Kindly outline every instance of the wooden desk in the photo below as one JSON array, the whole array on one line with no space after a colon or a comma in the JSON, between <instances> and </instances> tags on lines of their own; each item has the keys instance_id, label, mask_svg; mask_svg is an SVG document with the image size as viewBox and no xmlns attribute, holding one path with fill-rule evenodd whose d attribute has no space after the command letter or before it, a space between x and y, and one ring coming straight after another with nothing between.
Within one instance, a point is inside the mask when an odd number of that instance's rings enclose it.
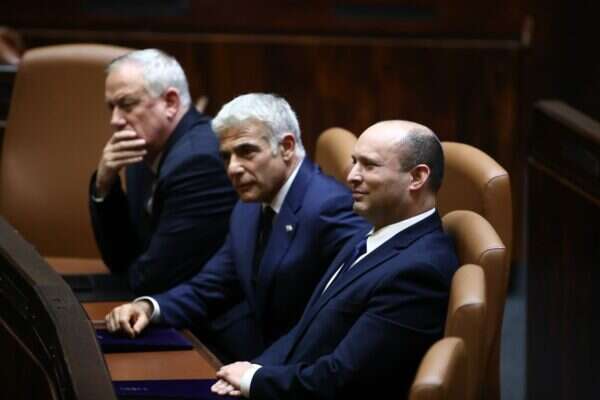
<instances>
[{"instance_id":1,"label":"wooden desk","mask_svg":"<svg viewBox=\"0 0 600 400\"><path fill-rule=\"evenodd\" d=\"M92 274L109 274L110 272L101 259L81 258L55 257L46 257L45 260L52 268L56 272L61 275Z\"/></svg>"},{"instance_id":2,"label":"wooden desk","mask_svg":"<svg viewBox=\"0 0 600 400\"><path fill-rule=\"evenodd\" d=\"M208 379L215 378L215 372L222 364L190 333L185 330L184 334L194 343L194 350L176 351L122 353L113 353L104 355L111 377L114 381L123 380L184 379ZM103 319L110 310L123 302L102 302L98 303L83 303L82 305L91 320Z\"/></svg>"}]
</instances>

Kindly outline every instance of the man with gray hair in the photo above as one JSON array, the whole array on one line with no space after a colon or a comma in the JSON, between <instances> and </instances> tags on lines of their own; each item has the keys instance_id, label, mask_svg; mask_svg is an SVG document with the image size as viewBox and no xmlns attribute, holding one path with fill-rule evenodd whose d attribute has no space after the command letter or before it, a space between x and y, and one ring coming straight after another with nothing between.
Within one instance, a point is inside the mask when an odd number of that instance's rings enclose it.
<instances>
[{"instance_id":1,"label":"man with gray hair","mask_svg":"<svg viewBox=\"0 0 600 400\"><path fill-rule=\"evenodd\" d=\"M153 298L146 297L114 309L107 317L107 326L110 331L123 330L131 336L137 335L150 321L181 327L211 324L209 332L201 332L201 339L224 360L254 357L292 327L300 317L309 297L325 270L349 237L366 227L366 223L352 211L352 199L348 189L332 178L322 174L317 166L306 158L295 113L283 98L267 94L247 94L236 98L224 106L212 122L219 139L221 154L229 177L240 198L231 216L230 233L223 247L193 279Z\"/></svg>"},{"instance_id":2,"label":"man with gray hair","mask_svg":"<svg viewBox=\"0 0 600 400\"><path fill-rule=\"evenodd\" d=\"M213 255L223 243L228 229L228 222L236 197L226 175L218 149L218 142L211 128L210 119L192 108L186 77L179 63L172 57L156 49L146 49L129 53L112 61L107 68L105 98L111 113L110 122L113 132L102 152L98 167L91 180L90 189L90 207L95 237L105 263L113 273L127 273L131 287L136 294L149 294L164 291L193 276ZM125 168L126 192L121 183L119 174Z\"/></svg>"}]
</instances>

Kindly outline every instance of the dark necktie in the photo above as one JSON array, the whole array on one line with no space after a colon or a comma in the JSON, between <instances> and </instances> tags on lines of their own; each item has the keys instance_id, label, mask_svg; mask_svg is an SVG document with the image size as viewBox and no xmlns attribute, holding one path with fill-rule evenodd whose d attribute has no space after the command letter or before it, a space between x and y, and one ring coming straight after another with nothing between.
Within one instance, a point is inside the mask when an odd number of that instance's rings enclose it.
<instances>
[{"instance_id":1,"label":"dark necktie","mask_svg":"<svg viewBox=\"0 0 600 400\"><path fill-rule=\"evenodd\" d=\"M333 279L326 285L322 292L322 294L326 292L339 278L345 272L351 267L358 258L366 252L366 245L367 237L365 237L357 243L353 249L340 265L341 265L337 273Z\"/></svg>"},{"instance_id":2,"label":"dark necktie","mask_svg":"<svg viewBox=\"0 0 600 400\"><path fill-rule=\"evenodd\" d=\"M338 278L340 276L351 267L358 258L366 252L366 247L367 237L365 237L356 244L353 250L345 260L338 274Z\"/></svg>"},{"instance_id":3,"label":"dark necktie","mask_svg":"<svg viewBox=\"0 0 600 400\"><path fill-rule=\"evenodd\" d=\"M269 205L263 209L261 216L256 244L255 253L253 263L253 272L252 279L255 286L257 280L260 264L272 230L273 220L276 214L274 210Z\"/></svg>"},{"instance_id":4,"label":"dark necktie","mask_svg":"<svg viewBox=\"0 0 600 400\"><path fill-rule=\"evenodd\" d=\"M153 206L154 194L156 187L156 175L148 168L146 168L142 176L142 209L139 222L139 229L145 242L150 240L153 225L152 220Z\"/></svg>"}]
</instances>

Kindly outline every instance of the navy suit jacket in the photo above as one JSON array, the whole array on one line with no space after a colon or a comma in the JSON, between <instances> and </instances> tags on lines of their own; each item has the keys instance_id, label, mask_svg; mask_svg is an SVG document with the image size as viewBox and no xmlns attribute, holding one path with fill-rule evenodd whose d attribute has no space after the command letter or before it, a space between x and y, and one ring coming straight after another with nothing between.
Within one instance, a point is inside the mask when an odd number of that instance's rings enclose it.
<instances>
[{"instance_id":1,"label":"navy suit jacket","mask_svg":"<svg viewBox=\"0 0 600 400\"><path fill-rule=\"evenodd\" d=\"M137 163L126 168L127 193L123 191L120 180L113 185L109 194L101 203L90 200L90 209L95 237L105 264L115 273L128 272L130 284L136 294L148 294L162 292L195 275L199 270L222 245L227 234L229 217L237 197L227 177L219 152L218 141L211 128L209 118L190 108L167 141L159 166L153 195L151 190L153 174L144 163ZM146 204L152 195L151 215L146 211ZM91 180L90 193L94 193L95 173Z\"/></svg>"},{"instance_id":2,"label":"navy suit jacket","mask_svg":"<svg viewBox=\"0 0 600 400\"><path fill-rule=\"evenodd\" d=\"M304 159L278 214L273 223L272 231L260 264L256 288L252 283L253 262L262 204L238 202L232 213L228 238L221 249L193 279L161 295L155 296L160 306L163 322L177 327L190 326L214 319L226 311L225 319L232 323L250 315L253 327L238 325L233 330L230 343L223 343L231 356L248 359L259 354L265 347L292 328L300 317L309 298L326 269L348 239L369 225L352 211L352 199L349 190L331 177L324 175L310 160Z\"/></svg>"},{"instance_id":3,"label":"navy suit jacket","mask_svg":"<svg viewBox=\"0 0 600 400\"><path fill-rule=\"evenodd\" d=\"M453 245L449 237L443 233L437 213L396 235L335 279L329 288L323 293L326 284L355 245L368 231L361 232L342 250L317 287L299 323L254 361L264 366L254 374L250 390L250 399L270 399L401 398L405 396L421 359L431 344L442 336L451 279L458 265Z\"/></svg>"}]
</instances>

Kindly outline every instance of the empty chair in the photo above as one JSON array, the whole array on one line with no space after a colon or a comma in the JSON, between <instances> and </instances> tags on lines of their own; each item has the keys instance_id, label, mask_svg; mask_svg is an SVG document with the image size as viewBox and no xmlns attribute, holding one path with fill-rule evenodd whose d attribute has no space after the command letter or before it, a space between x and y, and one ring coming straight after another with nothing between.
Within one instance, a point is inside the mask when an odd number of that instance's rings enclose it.
<instances>
[{"instance_id":1,"label":"empty chair","mask_svg":"<svg viewBox=\"0 0 600 400\"><path fill-rule=\"evenodd\" d=\"M442 142L445 159L445 175L443 183L437 196L437 208L442 216L453 210L471 210L483 216L494 228L509 252L512 245L512 200L509 175L506 170L493 159L482 151L472 146L466 144L453 142ZM507 256L507 262L511 261Z\"/></svg>"},{"instance_id":2,"label":"empty chair","mask_svg":"<svg viewBox=\"0 0 600 400\"><path fill-rule=\"evenodd\" d=\"M88 189L90 176L97 166L101 151L110 136L109 113L104 100L105 67L112 59L127 52L125 48L89 44L51 46L29 50L24 56L16 77L0 160L0 213L43 255L60 271L64 258L83 258L91 270L103 270L93 236L88 209Z\"/></svg>"},{"instance_id":3,"label":"empty chair","mask_svg":"<svg viewBox=\"0 0 600 400\"><path fill-rule=\"evenodd\" d=\"M358 138L352 133L345 129L337 127L333 127L322 132L319 137L316 144L315 161L325 173L334 177L339 181L346 184L346 178L352 166L351 157L354 145Z\"/></svg>"},{"instance_id":4,"label":"empty chair","mask_svg":"<svg viewBox=\"0 0 600 400\"><path fill-rule=\"evenodd\" d=\"M465 347L462 339L454 337L448 337L437 341L428 351L424 357L418 369L417 373L410 390L409 397L410 400L462 400L467 398L467 360ZM392 384L394 383L384 382L381 384Z\"/></svg>"},{"instance_id":5,"label":"empty chair","mask_svg":"<svg viewBox=\"0 0 600 400\"><path fill-rule=\"evenodd\" d=\"M499 357L502 321L508 281L508 264L506 260L508 254L505 246L492 226L481 216L475 212L463 210L457 210L449 213L442 218L445 231L454 238L460 265L475 264L481 266L484 272L485 279L486 301L486 312L485 325L482 331L484 338L482 358L481 362L483 366L482 375L484 390L484 398L494 398L499 395Z\"/></svg>"}]
</instances>

